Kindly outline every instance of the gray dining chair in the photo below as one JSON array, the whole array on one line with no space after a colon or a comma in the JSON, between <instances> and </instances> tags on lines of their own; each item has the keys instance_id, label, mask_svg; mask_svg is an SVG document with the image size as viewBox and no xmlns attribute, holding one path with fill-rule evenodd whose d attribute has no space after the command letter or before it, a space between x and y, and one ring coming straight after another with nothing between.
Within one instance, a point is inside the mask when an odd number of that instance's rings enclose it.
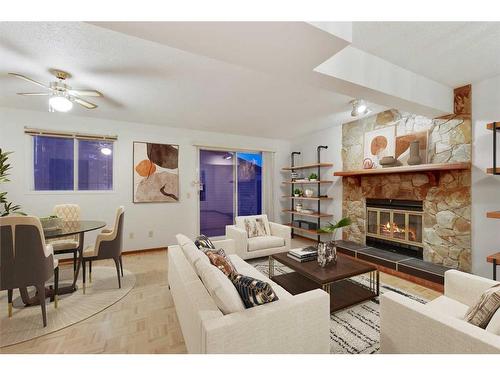
<instances>
[{"instance_id":1,"label":"gray dining chair","mask_svg":"<svg viewBox=\"0 0 500 375\"><path fill-rule=\"evenodd\" d=\"M52 246L46 244L42 227L39 218L31 216L9 216L0 218L0 290L8 290L8 315L12 318L12 307L13 289L35 286L42 312L43 326L47 327L46 306L46 298L45 283L54 275L54 306L58 308L58 291L59 273L58 260L54 258Z\"/></svg>"},{"instance_id":2,"label":"gray dining chair","mask_svg":"<svg viewBox=\"0 0 500 375\"><path fill-rule=\"evenodd\" d=\"M83 293L86 294L86 263L89 263L89 279L91 280L92 267L91 269L92 261L108 259L113 259L115 264L118 278L118 285L121 289L121 276L123 276L122 250L123 244L123 233L124 207L120 206L117 210L115 218L114 226L112 229L104 228L96 238L95 245L87 247L83 252L82 262L83 282Z\"/></svg>"}]
</instances>

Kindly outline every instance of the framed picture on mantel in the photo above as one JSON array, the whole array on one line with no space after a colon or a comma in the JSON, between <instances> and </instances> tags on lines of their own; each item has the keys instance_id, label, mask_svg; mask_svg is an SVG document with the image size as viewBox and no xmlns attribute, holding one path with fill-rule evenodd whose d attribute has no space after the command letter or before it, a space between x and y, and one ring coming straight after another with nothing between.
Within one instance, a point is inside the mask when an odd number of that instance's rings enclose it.
<instances>
[{"instance_id":1,"label":"framed picture on mantel","mask_svg":"<svg viewBox=\"0 0 500 375\"><path fill-rule=\"evenodd\" d=\"M382 128L367 132L364 135L364 156L363 158L364 162L370 161L372 165L372 168L376 168L380 167L380 160L386 156L395 156L395 134L396 126L390 126L388 127Z\"/></svg>"},{"instance_id":2,"label":"framed picture on mantel","mask_svg":"<svg viewBox=\"0 0 500 375\"><path fill-rule=\"evenodd\" d=\"M133 203L140 203L179 202L179 168L178 164L179 146L170 144L162 144L142 142L133 142Z\"/></svg>"}]
</instances>

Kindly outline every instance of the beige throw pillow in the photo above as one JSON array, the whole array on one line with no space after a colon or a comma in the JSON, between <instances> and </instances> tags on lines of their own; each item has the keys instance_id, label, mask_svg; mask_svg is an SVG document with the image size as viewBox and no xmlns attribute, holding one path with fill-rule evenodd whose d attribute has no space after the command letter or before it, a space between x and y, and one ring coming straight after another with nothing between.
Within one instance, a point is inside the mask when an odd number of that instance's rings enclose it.
<instances>
[{"instance_id":1,"label":"beige throw pillow","mask_svg":"<svg viewBox=\"0 0 500 375\"><path fill-rule=\"evenodd\" d=\"M500 308L500 284L497 285L486 290L481 296L476 304L470 307L465 316L465 320L470 323L484 329L488 324L494 315L496 311Z\"/></svg>"},{"instance_id":2,"label":"beige throw pillow","mask_svg":"<svg viewBox=\"0 0 500 375\"><path fill-rule=\"evenodd\" d=\"M263 219L261 218L246 218L244 221L245 227L246 233L247 231L248 238L258 237L262 236L266 236L267 234L265 223Z\"/></svg>"}]
</instances>

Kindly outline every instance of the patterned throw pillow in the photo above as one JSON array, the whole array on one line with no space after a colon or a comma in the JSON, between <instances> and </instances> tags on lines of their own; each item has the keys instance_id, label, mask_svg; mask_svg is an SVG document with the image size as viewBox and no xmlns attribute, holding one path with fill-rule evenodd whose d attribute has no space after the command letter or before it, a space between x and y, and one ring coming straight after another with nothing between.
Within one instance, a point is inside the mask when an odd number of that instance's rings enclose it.
<instances>
[{"instance_id":1,"label":"patterned throw pillow","mask_svg":"<svg viewBox=\"0 0 500 375\"><path fill-rule=\"evenodd\" d=\"M267 233L264 221L262 218L246 218L244 221L245 227L246 233L247 231L248 238L250 238L262 236L266 236L268 234Z\"/></svg>"},{"instance_id":2,"label":"patterned throw pillow","mask_svg":"<svg viewBox=\"0 0 500 375\"><path fill-rule=\"evenodd\" d=\"M212 242L207 236L202 234L196 238L195 243L195 244L198 249L206 248L204 249L215 249L215 245Z\"/></svg>"},{"instance_id":3,"label":"patterned throw pillow","mask_svg":"<svg viewBox=\"0 0 500 375\"><path fill-rule=\"evenodd\" d=\"M484 329L488 324L495 313L500 307L500 284L499 284L486 290L481 296L478 302L474 305L470 307L465 316L465 320L470 323Z\"/></svg>"},{"instance_id":4,"label":"patterned throw pillow","mask_svg":"<svg viewBox=\"0 0 500 375\"><path fill-rule=\"evenodd\" d=\"M227 276L233 273L237 273L236 269L230 259L225 254L224 250L220 249L217 251L212 251L208 250L204 251L205 255L209 258L211 264L215 266L220 270Z\"/></svg>"},{"instance_id":5,"label":"patterned throw pillow","mask_svg":"<svg viewBox=\"0 0 500 375\"><path fill-rule=\"evenodd\" d=\"M272 288L267 282L261 281L251 277L235 273L233 273L228 276L237 290L246 308L248 308L260 305L279 300Z\"/></svg>"}]
</instances>

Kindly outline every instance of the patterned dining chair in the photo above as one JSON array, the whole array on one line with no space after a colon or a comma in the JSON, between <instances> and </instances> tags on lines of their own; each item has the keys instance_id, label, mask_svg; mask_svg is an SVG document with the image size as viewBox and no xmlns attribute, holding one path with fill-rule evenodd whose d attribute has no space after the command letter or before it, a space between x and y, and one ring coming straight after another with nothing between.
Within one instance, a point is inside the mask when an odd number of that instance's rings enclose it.
<instances>
[{"instance_id":1,"label":"patterned dining chair","mask_svg":"<svg viewBox=\"0 0 500 375\"><path fill-rule=\"evenodd\" d=\"M123 274L122 254L123 240L124 207L121 206L117 209L113 228L109 229L107 228L103 229L96 239L95 245L87 247L83 252L82 264L83 280L83 292L85 295L86 289L86 263L89 262L89 280L92 271L91 262L96 260L113 259L116 267L119 288L121 288L121 277ZM120 275L120 267L121 269L121 276Z\"/></svg>"},{"instance_id":2,"label":"patterned dining chair","mask_svg":"<svg viewBox=\"0 0 500 375\"><path fill-rule=\"evenodd\" d=\"M9 216L0 218L0 290L8 290L8 315L12 318L12 307L13 289L35 286L42 312L43 326L46 327L47 323L45 299L46 299L45 283L54 275L54 304L56 309L58 302L58 287L59 275L58 260L54 258L52 246L46 244L42 227L39 218L31 216Z\"/></svg>"},{"instance_id":3,"label":"patterned dining chair","mask_svg":"<svg viewBox=\"0 0 500 375\"><path fill-rule=\"evenodd\" d=\"M46 241L52 245L55 254L66 254L73 253L73 262L74 272L76 271L77 257L77 251L79 247L79 235L72 235ZM62 204L54 206L53 210L53 214L57 216L65 221L76 221L80 220L80 212L81 214L80 206L76 204Z\"/></svg>"}]
</instances>

